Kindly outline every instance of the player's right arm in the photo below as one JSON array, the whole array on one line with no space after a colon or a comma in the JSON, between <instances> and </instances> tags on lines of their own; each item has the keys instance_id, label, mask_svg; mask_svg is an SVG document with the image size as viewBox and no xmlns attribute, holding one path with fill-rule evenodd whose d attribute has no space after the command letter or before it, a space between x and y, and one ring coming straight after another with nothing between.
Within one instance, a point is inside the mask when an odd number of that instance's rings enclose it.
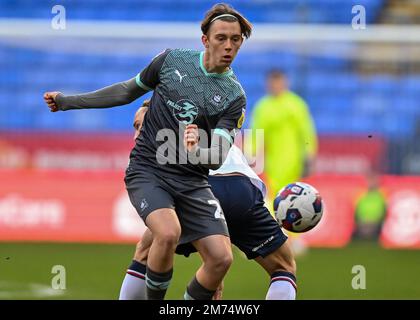
<instances>
[{"instance_id":1,"label":"player's right arm","mask_svg":"<svg viewBox=\"0 0 420 320\"><path fill-rule=\"evenodd\" d=\"M51 111L52 112L69 110L74 109L105 108L123 105L130 103L147 92L147 91L137 85L134 77L133 79L111 85L107 87L91 92L75 95L70 95L66 96L60 92L46 92L44 95L44 99Z\"/></svg>"},{"instance_id":2,"label":"player's right arm","mask_svg":"<svg viewBox=\"0 0 420 320\"><path fill-rule=\"evenodd\" d=\"M154 90L160 81L159 77L160 71L166 57L170 50L166 50L154 58L150 64L140 73L135 77L126 81L117 83L95 91L76 95L65 95L60 92L46 92L44 95L44 100L52 112L76 109L106 108L128 104L150 91Z\"/></svg>"},{"instance_id":3,"label":"player's right arm","mask_svg":"<svg viewBox=\"0 0 420 320\"><path fill-rule=\"evenodd\" d=\"M245 96L241 96L231 105L218 122L215 129L212 134L211 141L209 148L202 148L198 146L198 127L194 124L187 125L184 135L184 145L189 154L189 158L191 154L198 158L198 163L211 170L217 170L222 166L226 159L230 149L234 142L234 140L237 130L241 128L245 117L246 101Z\"/></svg>"}]
</instances>

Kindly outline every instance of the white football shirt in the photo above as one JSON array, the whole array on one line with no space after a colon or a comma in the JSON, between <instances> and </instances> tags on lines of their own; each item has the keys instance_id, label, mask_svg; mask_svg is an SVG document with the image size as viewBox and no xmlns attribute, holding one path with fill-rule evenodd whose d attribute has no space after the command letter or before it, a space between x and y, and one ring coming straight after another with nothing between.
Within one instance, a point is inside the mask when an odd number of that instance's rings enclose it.
<instances>
[{"instance_id":1,"label":"white football shirt","mask_svg":"<svg viewBox=\"0 0 420 320\"><path fill-rule=\"evenodd\" d=\"M252 169L249 165L245 157L242 152L237 146L233 145L230 149L223 165L217 170L210 170L208 175L217 175L237 173L241 174L248 177L251 181L262 193L264 198L266 195L266 187L264 183Z\"/></svg>"}]
</instances>

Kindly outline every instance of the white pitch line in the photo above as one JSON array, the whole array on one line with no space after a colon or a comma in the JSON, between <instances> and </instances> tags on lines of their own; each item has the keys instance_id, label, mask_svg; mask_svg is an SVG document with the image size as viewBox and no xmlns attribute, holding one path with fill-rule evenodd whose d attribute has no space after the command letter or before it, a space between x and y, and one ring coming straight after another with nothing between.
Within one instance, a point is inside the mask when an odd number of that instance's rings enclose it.
<instances>
[{"instance_id":1,"label":"white pitch line","mask_svg":"<svg viewBox=\"0 0 420 320\"><path fill-rule=\"evenodd\" d=\"M23 283L7 281L0 281L0 298L7 299L15 299L32 297L35 298L49 298L62 296L67 293L67 290L58 290L54 289L47 285L39 283Z\"/></svg>"}]
</instances>

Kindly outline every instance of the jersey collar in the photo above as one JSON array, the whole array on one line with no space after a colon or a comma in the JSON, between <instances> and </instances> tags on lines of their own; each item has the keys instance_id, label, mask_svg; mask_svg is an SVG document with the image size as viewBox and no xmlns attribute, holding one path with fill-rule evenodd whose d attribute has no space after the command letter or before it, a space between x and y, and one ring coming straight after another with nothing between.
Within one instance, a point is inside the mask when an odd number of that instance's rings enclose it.
<instances>
[{"instance_id":1,"label":"jersey collar","mask_svg":"<svg viewBox=\"0 0 420 320\"><path fill-rule=\"evenodd\" d=\"M233 72L232 68L228 68L230 69L222 73L208 73L204 66L204 52L203 50L200 54L200 67L206 76L218 77L222 77L229 76L233 74Z\"/></svg>"}]
</instances>

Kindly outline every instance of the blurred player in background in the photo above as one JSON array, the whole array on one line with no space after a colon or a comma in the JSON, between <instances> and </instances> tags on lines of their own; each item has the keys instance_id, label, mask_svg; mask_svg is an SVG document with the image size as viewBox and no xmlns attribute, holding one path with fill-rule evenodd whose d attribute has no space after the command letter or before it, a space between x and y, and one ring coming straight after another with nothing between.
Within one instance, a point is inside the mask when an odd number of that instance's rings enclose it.
<instances>
[{"instance_id":1,"label":"blurred player in background","mask_svg":"<svg viewBox=\"0 0 420 320\"><path fill-rule=\"evenodd\" d=\"M52 111L88 108L103 108L127 104L150 91L154 91L150 103L150 109L145 118L142 130L130 155L130 162L126 172L125 181L131 202L153 235L147 262L146 275L147 299L163 299L172 277L174 255L177 244L192 243L202 257L203 263L188 286L185 295L188 299L211 299L232 262L231 245L227 227L218 202L212 193L208 181L208 170L220 168L233 142L236 129L241 126L246 106L245 94L230 66L244 41L251 34L252 26L241 14L228 5L218 3L208 11L201 25L203 44L205 48L204 52L182 49L166 50L154 58L152 62L134 78L90 93L72 96L67 96L57 92L47 92L43 97ZM195 123L204 133L199 146L188 144L186 150L179 148L179 140L183 138L183 131L190 135L188 125Z\"/></svg>"},{"instance_id":2,"label":"blurred player in background","mask_svg":"<svg viewBox=\"0 0 420 320\"><path fill-rule=\"evenodd\" d=\"M272 200L277 192L283 187L290 183L296 182L302 177L309 174L313 166L314 159L317 152L317 137L312 117L306 104L302 98L288 89L288 82L285 74L279 70L273 70L268 74L267 81L268 94L258 101L253 111L251 122L251 129L264 129L264 150L256 150L255 145L253 150L257 155L262 152L264 153L265 164L264 169L265 181L268 186L268 199Z\"/></svg>"},{"instance_id":3,"label":"blurred player in background","mask_svg":"<svg viewBox=\"0 0 420 320\"><path fill-rule=\"evenodd\" d=\"M251 129L264 129L264 150L258 150L256 146L252 146L252 154L264 154L264 179L268 186L268 193L267 202L271 203L279 190L288 184L298 181L303 177L311 173L317 150L318 142L314 124L307 105L303 99L293 92L289 90L286 75L281 71L276 69L269 72L267 79L267 86L268 94L258 101L253 111L253 115L251 119ZM292 247L296 255L300 255L306 252L306 245L296 233L292 238Z\"/></svg>"},{"instance_id":4,"label":"blurred player in background","mask_svg":"<svg viewBox=\"0 0 420 320\"><path fill-rule=\"evenodd\" d=\"M209 183L215 196L219 201L226 219L232 243L245 253L248 259L253 259L262 266L269 275L271 280L266 299L275 300L291 300L296 298L296 265L286 237L281 230L278 224L264 205L264 199L266 188L263 182L249 166L245 158L239 148L233 144L224 163L217 171L210 171ZM137 245L134 258L126 273L120 292L120 300L145 300L145 273L148 253L153 237L150 231L146 229L142 239ZM144 117L148 109L148 103L146 100L142 107L136 112L134 120L135 139L139 136ZM180 251L187 256L196 250L192 245ZM190 137L192 143L197 143L198 135L194 131L194 135ZM221 298L220 290L215 298Z\"/></svg>"},{"instance_id":5,"label":"blurred player in background","mask_svg":"<svg viewBox=\"0 0 420 320\"><path fill-rule=\"evenodd\" d=\"M387 202L384 190L380 189L379 178L379 173L374 170L376 169L371 169L366 175L368 187L356 200L355 209L355 227L353 235L354 239L377 241L379 238L384 220L386 215L387 207Z\"/></svg>"}]
</instances>

